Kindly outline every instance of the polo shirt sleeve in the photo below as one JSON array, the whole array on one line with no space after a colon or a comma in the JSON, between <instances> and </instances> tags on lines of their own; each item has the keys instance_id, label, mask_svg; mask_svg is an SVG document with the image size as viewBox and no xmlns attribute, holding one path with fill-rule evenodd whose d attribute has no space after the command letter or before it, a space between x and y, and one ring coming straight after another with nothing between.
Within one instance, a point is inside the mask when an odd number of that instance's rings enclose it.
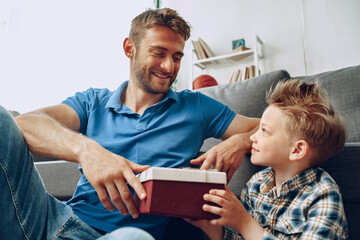
<instances>
[{"instance_id":1,"label":"polo shirt sleeve","mask_svg":"<svg viewBox=\"0 0 360 240\"><path fill-rule=\"evenodd\" d=\"M205 138L213 137L220 138L224 133L234 118L236 113L229 108L229 107L222 103L210 97L198 92L198 95L200 103L200 112L203 122L203 131Z\"/></svg>"},{"instance_id":2,"label":"polo shirt sleeve","mask_svg":"<svg viewBox=\"0 0 360 240\"><path fill-rule=\"evenodd\" d=\"M88 119L88 113L93 101L94 89L91 88L86 91L82 92L78 92L73 96L69 97L65 100L62 103L67 105L74 109L78 116L80 120L80 128L79 132L86 135L86 131Z\"/></svg>"}]
</instances>

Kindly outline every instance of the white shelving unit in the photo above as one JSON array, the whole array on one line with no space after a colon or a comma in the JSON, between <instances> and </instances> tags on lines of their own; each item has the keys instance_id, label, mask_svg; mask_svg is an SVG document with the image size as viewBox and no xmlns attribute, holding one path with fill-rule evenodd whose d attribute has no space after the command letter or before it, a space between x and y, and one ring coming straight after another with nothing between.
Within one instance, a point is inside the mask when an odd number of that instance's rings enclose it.
<instances>
[{"instance_id":1,"label":"white shelving unit","mask_svg":"<svg viewBox=\"0 0 360 240\"><path fill-rule=\"evenodd\" d=\"M260 73L258 72L265 73L264 65L262 61L264 57L263 43L261 39L256 35L254 39L255 44L252 49L244 51L237 52L226 54L204 59L198 60L193 52L192 60L190 70L189 85L189 89L192 89L192 83L196 76L194 76L194 67L201 69L202 74L206 74L208 69L219 68L223 66L233 65L241 67L245 65L244 62L245 60L249 60L249 58L253 58L253 63L252 63L255 67L255 73L257 77Z\"/></svg>"}]
</instances>

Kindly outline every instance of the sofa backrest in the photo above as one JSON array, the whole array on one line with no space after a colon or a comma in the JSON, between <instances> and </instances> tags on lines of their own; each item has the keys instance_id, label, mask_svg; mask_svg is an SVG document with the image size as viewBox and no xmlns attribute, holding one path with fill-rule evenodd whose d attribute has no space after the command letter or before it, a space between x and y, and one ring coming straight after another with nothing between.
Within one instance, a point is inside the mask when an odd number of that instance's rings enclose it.
<instances>
[{"instance_id":1,"label":"sofa backrest","mask_svg":"<svg viewBox=\"0 0 360 240\"><path fill-rule=\"evenodd\" d=\"M307 82L313 82L317 80L321 82L322 86L327 92L330 98L332 104L344 117L347 130L347 142L360 142L360 73L360 64L359 66L349 67L334 71L325 72L323 73L311 76L307 76L297 77Z\"/></svg>"},{"instance_id":2,"label":"sofa backrest","mask_svg":"<svg viewBox=\"0 0 360 240\"><path fill-rule=\"evenodd\" d=\"M341 69L335 71L331 71L311 76L297 77L307 82L313 82L317 80L321 82L322 86L327 92L330 98L332 105L344 116L347 132L347 142L344 148L341 152L327 160L321 167L325 169L334 179L339 186L342 194L345 211L349 226L349 235L350 239L360 239L360 190L358 183L360 180L359 174L360 170L360 86L360 64L359 66L349 67Z\"/></svg>"},{"instance_id":3,"label":"sofa backrest","mask_svg":"<svg viewBox=\"0 0 360 240\"><path fill-rule=\"evenodd\" d=\"M213 98L216 99L230 107L234 112L250 117L261 117L263 110L266 108L267 104L265 100L265 96L266 92L271 86L275 86L278 81L284 79L289 78L289 74L285 70L280 70L269 73L250 79L244 81L211 87L199 89L200 92Z\"/></svg>"}]
</instances>

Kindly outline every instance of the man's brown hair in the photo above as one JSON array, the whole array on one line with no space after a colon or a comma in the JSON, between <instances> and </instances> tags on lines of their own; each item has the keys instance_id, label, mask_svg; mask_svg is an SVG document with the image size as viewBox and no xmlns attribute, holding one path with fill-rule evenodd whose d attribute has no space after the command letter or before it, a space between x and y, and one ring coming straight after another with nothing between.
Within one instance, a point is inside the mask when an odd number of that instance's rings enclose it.
<instances>
[{"instance_id":1,"label":"man's brown hair","mask_svg":"<svg viewBox=\"0 0 360 240\"><path fill-rule=\"evenodd\" d=\"M312 149L316 150L317 156L314 160L314 165L318 165L333 155L337 153L343 148L346 138L346 133L344 121L341 115L335 111L326 92L322 90L319 82L311 83L307 83L297 79L289 79L281 81L276 85L275 89L268 92L266 99L267 103L280 108L287 117L286 122L286 129L290 136L298 137L307 141Z\"/></svg>"},{"instance_id":2,"label":"man's brown hair","mask_svg":"<svg viewBox=\"0 0 360 240\"><path fill-rule=\"evenodd\" d=\"M129 35L130 39L134 42L135 46L138 47L140 42L144 35L146 29L151 29L154 25L167 27L175 32L180 34L184 36L185 42L190 36L190 27L188 23L181 17L179 15L176 11L169 8L164 8L160 9L150 9L142 13L133 19L132 22L130 31Z\"/></svg>"}]
</instances>

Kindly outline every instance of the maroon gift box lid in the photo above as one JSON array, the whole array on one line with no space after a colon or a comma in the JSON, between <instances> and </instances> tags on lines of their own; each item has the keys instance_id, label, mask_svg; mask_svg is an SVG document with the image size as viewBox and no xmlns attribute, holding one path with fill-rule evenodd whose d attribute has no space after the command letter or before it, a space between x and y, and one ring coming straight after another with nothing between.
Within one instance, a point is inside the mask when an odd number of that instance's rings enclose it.
<instances>
[{"instance_id":1,"label":"maroon gift box lid","mask_svg":"<svg viewBox=\"0 0 360 240\"><path fill-rule=\"evenodd\" d=\"M187 169L169 168L161 167L152 167L137 175L140 182L145 182L151 180L175 181L188 182L214 183L219 184L227 184L226 173L222 172L218 172L214 170Z\"/></svg>"}]
</instances>

